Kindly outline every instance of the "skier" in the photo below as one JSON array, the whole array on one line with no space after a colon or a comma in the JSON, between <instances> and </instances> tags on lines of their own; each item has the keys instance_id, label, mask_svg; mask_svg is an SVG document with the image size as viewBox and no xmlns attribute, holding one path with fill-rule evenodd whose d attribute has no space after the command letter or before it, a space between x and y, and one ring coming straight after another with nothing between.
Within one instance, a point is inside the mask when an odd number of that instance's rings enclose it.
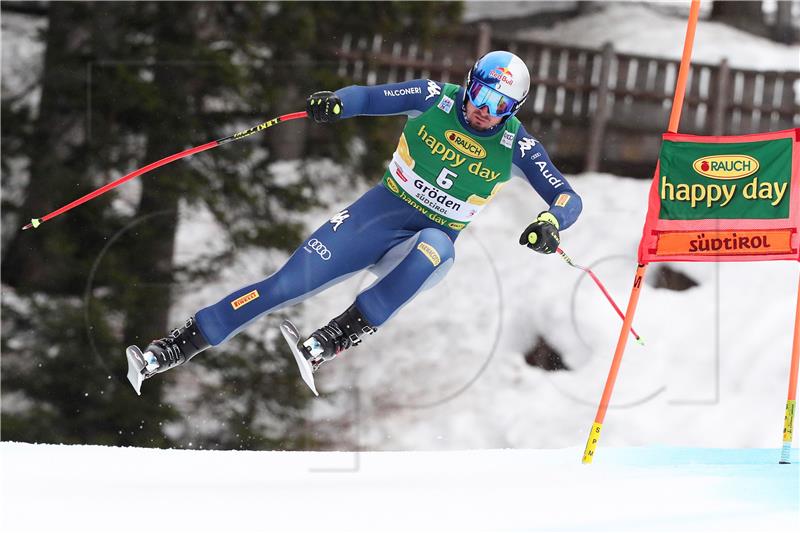
<instances>
[{"instance_id":1,"label":"skier","mask_svg":"<svg viewBox=\"0 0 800 533\"><path fill-rule=\"evenodd\" d=\"M243 287L198 312L170 334L149 344L143 352L136 346L128 347L129 377L138 394L143 380L186 362L201 351L225 342L259 317L300 302L367 268L379 277L344 312L303 339L288 321L281 328L292 349L304 378L315 393L311 374L322 364L372 334L420 292L433 286L444 277L454 262L454 242L463 230L514 174L525 177L550 207L523 230L518 243L543 254L554 253L560 241L559 232L576 222L583 203L551 161L542 144L528 133L515 116L529 94L530 76L524 61L509 51L493 51L480 58L466 76L465 87L423 79L376 86L349 86L335 92L319 91L307 97L307 114L318 123L329 123L359 115L405 115L409 117L382 182L323 224L301 245L278 271L262 281Z\"/></svg>"}]
</instances>

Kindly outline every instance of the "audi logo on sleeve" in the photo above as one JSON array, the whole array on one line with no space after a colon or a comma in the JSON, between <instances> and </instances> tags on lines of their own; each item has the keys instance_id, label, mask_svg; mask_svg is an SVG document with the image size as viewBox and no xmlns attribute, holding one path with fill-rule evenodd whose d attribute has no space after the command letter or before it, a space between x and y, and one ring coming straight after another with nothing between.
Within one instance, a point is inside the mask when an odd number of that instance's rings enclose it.
<instances>
[{"instance_id":1,"label":"audi logo on sleeve","mask_svg":"<svg viewBox=\"0 0 800 533\"><path fill-rule=\"evenodd\" d=\"M317 253L323 260L327 261L332 257L332 253L322 242L315 238L309 240L304 248L307 252L311 253L313 251Z\"/></svg>"}]
</instances>

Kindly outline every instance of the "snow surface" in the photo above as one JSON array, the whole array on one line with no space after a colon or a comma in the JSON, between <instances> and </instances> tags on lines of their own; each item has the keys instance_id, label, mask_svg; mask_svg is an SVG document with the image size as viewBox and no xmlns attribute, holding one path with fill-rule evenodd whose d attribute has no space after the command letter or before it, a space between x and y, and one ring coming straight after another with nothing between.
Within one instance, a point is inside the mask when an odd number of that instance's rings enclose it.
<instances>
[{"instance_id":1,"label":"snow surface","mask_svg":"<svg viewBox=\"0 0 800 533\"><path fill-rule=\"evenodd\" d=\"M564 531L603 532L789 532L799 523L798 464L778 465L777 450L725 450L674 448L604 449L592 465L582 465L578 448L559 450L495 450L452 452L400 452L336 453L201 451L19 444L0 443L3 473L0 528L5 532L142 532L147 531L232 532L434 532L438 533Z\"/></svg>"},{"instance_id":2,"label":"snow surface","mask_svg":"<svg viewBox=\"0 0 800 533\"><path fill-rule=\"evenodd\" d=\"M468 0L463 3L463 14L462 21L467 22L473 22L477 20L508 19L516 17L522 17L538 13L547 12L569 11L575 9L577 2L564 0L552 1L536 0L538 1L522 0L510 1L502 0L480 1Z\"/></svg>"}]
</instances>

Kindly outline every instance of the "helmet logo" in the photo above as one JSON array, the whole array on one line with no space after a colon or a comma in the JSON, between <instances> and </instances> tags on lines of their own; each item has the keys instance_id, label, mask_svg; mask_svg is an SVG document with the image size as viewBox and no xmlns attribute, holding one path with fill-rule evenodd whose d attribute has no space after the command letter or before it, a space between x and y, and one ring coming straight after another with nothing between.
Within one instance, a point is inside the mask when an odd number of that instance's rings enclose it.
<instances>
[{"instance_id":1,"label":"helmet logo","mask_svg":"<svg viewBox=\"0 0 800 533\"><path fill-rule=\"evenodd\" d=\"M490 77L506 83L509 85L513 85L514 81L513 78L513 74L510 69L503 67L496 67L490 71L489 75Z\"/></svg>"}]
</instances>

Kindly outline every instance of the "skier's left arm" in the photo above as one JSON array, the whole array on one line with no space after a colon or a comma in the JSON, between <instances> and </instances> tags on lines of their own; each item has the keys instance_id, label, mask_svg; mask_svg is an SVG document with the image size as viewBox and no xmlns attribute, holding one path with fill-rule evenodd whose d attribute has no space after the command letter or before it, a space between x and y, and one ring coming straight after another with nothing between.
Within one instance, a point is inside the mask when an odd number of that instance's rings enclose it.
<instances>
[{"instance_id":1,"label":"skier's left arm","mask_svg":"<svg viewBox=\"0 0 800 533\"><path fill-rule=\"evenodd\" d=\"M520 244L526 245L536 251L544 253L553 253L560 242L559 232L571 226L577 219L582 209L582 200L551 161L543 145L520 126L514 142L513 169L515 174L525 177L528 181L549 206L547 210L540 213L535 221L526 228L520 238Z\"/></svg>"}]
</instances>

